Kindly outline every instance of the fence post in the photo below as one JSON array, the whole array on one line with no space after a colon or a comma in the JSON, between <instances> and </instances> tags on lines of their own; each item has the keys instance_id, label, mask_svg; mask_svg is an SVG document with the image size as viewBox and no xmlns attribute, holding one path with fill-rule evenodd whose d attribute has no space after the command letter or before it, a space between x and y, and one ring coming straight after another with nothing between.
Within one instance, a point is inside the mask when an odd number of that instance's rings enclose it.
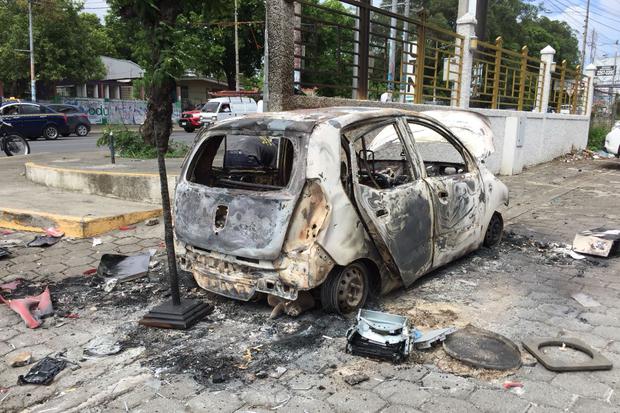
<instances>
[{"instance_id":1,"label":"fence post","mask_svg":"<svg viewBox=\"0 0 620 413\"><path fill-rule=\"evenodd\" d=\"M470 13L466 13L457 20L457 33L464 37L462 45L463 49L461 67L461 72L459 89L458 104L459 108L469 108L471 89L472 77L473 59L474 51L476 48L475 42L476 38L475 33L475 29L477 21L474 15Z\"/></svg>"},{"instance_id":2,"label":"fence post","mask_svg":"<svg viewBox=\"0 0 620 413\"><path fill-rule=\"evenodd\" d=\"M523 110L523 106L525 91L525 86L527 71L528 47L524 45L521 51L520 76L518 104L518 110L521 111Z\"/></svg>"},{"instance_id":3,"label":"fence post","mask_svg":"<svg viewBox=\"0 0 620 413\"><path fill-rule=\"evenodd\" d=\"M537 99L539 111L545 113L548 111L551 87L551 75L554 56L556 51L549 45L548 45L540 51L541 57L541 63L539 71L539 82L542 82L542 86L538 90L540 95Z\"/></svg>"},{"instance_id":4,"label":"fence post","mask_svg":"<svg viewBox=\"0 0 620 413\"><path fill-rule=\"evenodd\" d=\"M585 73L587 77L588 81L587 94L585 101L585 112L586 116L590 117L592 110L594 91L594 83L593 85L596 70L596 66L592 63L585 67Z\"/></svg>"},{"instance_id":5,"label":"fence post","mask_svg":"<svg viewBox=\"0 0 620 413\"><path fill-rule=\"evenodd\" d=\"M294 26L290 23L294 22L294 5L292 0L266 0L266 22L264 59L265 63L264 107L266 111L278 111L286 109L288 101L293 95L294 57L295 53L294 40Z\"/></svg>"},{"instance_id":6,"label":"fence post","mask_svg":"<svg viewBox=\"0 0 620 413\"><path fill-rule=\"evenodd\" d=\"M499 93L500 81L501 68L502 50L503 40L501 36L498 36L495 41L495 45L497 48L495 52L495 58L494 71L493 84L492 109L498 109L499 98L498 100Z\"/></svg>"},{"instance_id":7,"label":"fence post","mask_svg":"<svg viewBox=\"0 0 620 413\"><path fill-rule=\"evenodd\" d=\"M565 81L566 67L567 63L564 59L561 64L560 80L559 89L559 93L556 111L558 113L560 113L564 95L564 85Z\"/></svg>"},{"instance_id":8,"label":"fence post","mask_svg":"<svg viewBox=\"0 0 620 413\"><path fill-rule=\"evenodd\" d=\"M418 15L420 22L417 27L417 41L416 56L415 79L415 97L414 102L419 104L423 103L424 74L425 66L425 40L426 18L426 14L423 9Z\"/></svg>"},{"instance_id":9,"label":"fence post","mask_svg":"<svg viewBox=\"0 0 620 413\"><path fill-rule=\"evenodd\" d=\"M570 113L572 114L576 114L578 96L579 92L579 85L580 81L579 77L580 77L582 72L581 70L581 66L577 64L575 71L575 77L573 80L573 90L571 95L570 104L571 105L570 109Z\"/></svg>"}]
</instances>

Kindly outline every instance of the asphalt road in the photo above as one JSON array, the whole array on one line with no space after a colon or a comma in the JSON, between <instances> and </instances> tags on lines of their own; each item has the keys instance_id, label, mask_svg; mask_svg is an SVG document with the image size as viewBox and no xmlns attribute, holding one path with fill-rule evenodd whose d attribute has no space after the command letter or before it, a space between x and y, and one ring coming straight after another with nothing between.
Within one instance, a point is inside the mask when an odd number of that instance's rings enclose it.
<instances>
[{"instance_id":1,"label":"asphalt road","mask_svg":"<svg viewBox=\"0 0 620 413\"><path fill-rule=\"evenodd\" d=\"M102 136L100 132L95 133L91 132L87 137L79 137L72 135L68 137L62 137L53 141L47 141L41 138L35 141L30 139L31 154L48 153L70 153L77 152L100 151L107 151L107 147L97 148L96 143L97 139ZM183 131L174 131L171 136L172 140L184 142L191 145L195 136L196 132L192 133L188 133ZM5 155L0 150L0 157Z\"/></svg>"}]
</instances>

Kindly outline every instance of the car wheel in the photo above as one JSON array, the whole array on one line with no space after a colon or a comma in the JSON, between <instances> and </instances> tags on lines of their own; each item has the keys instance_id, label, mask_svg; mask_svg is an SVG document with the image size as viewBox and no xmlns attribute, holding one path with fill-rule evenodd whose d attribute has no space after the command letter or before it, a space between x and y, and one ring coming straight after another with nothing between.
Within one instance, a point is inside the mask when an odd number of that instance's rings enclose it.
<instances>
[{"instance_id":1,"label":"car wheel","mask_svg":"<svg viewBox=\"0 0 620 413\"><path fill-rule=\"evenodd\" d=\"M501 240L503 232L503 219L501 215L496 211L491 218L485 235L483 244L487 247L491 247L495 246L499 244Z\"/></svg>"},{"instance_id":2,"label":"car wheel","mask_svg":"<svg viewBox=\"0 0 620 413\"><path fill-rule=\"evenodd\" d=\"M77 136L82 137L87 136L89 132L89 131L86 125L81 124L76 127L76 132Z\"/></svg>"},{"instance_id":3,"label":"car wheel","mask_svg":"<svg viewBox=\"0 0 620 413\"><path fill-rule=\"evenodd\" d=\"M356 311L365 304L369 288L369 279L368 268L362 263L356 262L343 267L335 268L329 275L325 282L321 285L321 301L323 308L326 312L334 312L342 314L346 314Z\"/></svg>"},{"instance_id":4,"label":"car wheel","mask_svg":"<svg viewBox=\"0 0 620 413\"><path fill-rule=\"evenodd\" d=\"M195 129L194 128L186 127L184 129L187 133L191 133L194 132Z\"/></svg>"},{"instance_id":5,"label":"car wheel","mask_svg":"<svg viewBox=\"0 0 620 413\"><path fill-rule=\"evenodd\" d=\"M49 125L44 128L43 133L43 137L47 140L56 140L59 136L60 135L58 130L56 126L52 125Z\"/></svg>"}]
</instances>

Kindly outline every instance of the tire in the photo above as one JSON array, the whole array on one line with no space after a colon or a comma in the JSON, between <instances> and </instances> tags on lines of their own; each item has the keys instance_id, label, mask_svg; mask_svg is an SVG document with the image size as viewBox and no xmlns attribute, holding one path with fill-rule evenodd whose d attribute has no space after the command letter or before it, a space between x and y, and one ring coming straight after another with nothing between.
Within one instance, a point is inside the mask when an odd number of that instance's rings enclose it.
<instances>
[{"instance_id":1,"label":"tire","mask_svg":"<svg viewBox=\"0 0 620 413\"><path fill-rule=\"evenodd\" d=\"M345 314L356 311L364 305L368 296L369 288L369 272L367 267L363 263L355 262L344 267L335 268L329 275L321 287L321 301L324 311Z\"/></svg>"},{"instance_id":2,"label":"tire","mask_svg":"<svg viewBox=\"0 0 620 413\"><path fill-rule=\"evenodd\" d=\"M503 219L500 213L494 212L493 216L492 216L485 234L483 245L487 247L493 247L499 244L501 241L503 233Z\"/></svg>"},{"instance_id":3,"label":"tire","mask_svg":"<svg viewBox=\"0 0 620 413\"><path fill-rule=\"evenodd\" d=\"M84 137L88 135L89 131L87 126L83 124L80 124L76 126L75 131L76 135L80 137Z\"/></svg>"},{"instance_id":4,"label":"tire","mask_svg":"<svg viewBox=\"0 0 620 413\"><path fill-rule=\"evenodd\" d=\"M3 147L4 151L7 156L21 155L25 155L30 154L30 147L26 139L19 135L15 134L11 134L2 138L3 140Z\"/></svg>"},{"instance_id":5,"label":"tire","mask_svg":"<svg viewBox=\"0 0 620 413\"><path fill-rule=\"evenodd\" d=\"M57 140L60 135L60 134L57 127L53 125L47 125L43 130L43 137L47 140Z\"/></svg>"},{"instance_id":6,"label":"tire","mask_svg":"<svg viewBox=\"0 0 620 413\"><path fill-rule=\"evenodd\" d=\"M187 133L191 133L195 131L195 129L191 127L185 127L184 129Z\"/></svg>"}]
</instances>

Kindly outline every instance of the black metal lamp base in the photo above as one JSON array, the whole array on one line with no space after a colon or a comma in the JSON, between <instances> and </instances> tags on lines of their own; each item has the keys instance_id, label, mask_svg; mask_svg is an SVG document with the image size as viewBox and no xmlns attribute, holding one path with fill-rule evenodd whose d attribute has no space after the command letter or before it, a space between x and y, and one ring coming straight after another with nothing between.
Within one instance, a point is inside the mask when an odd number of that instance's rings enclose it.
<instances>
[{"instance_id":1,"label":"black metal lamp base","mask_svg":"<svg viewBox=\"0 0 620 413\"><path fill-rule=\"evenodd\" d=\"M175 329L186 329L192 326L204 317L212 312L214 307L210 304L197 300L181 299L181 305L173 305L172 301L164 303L150 310L138 323L145 326L153 327Z\"/></svg>"}]
</instances>

